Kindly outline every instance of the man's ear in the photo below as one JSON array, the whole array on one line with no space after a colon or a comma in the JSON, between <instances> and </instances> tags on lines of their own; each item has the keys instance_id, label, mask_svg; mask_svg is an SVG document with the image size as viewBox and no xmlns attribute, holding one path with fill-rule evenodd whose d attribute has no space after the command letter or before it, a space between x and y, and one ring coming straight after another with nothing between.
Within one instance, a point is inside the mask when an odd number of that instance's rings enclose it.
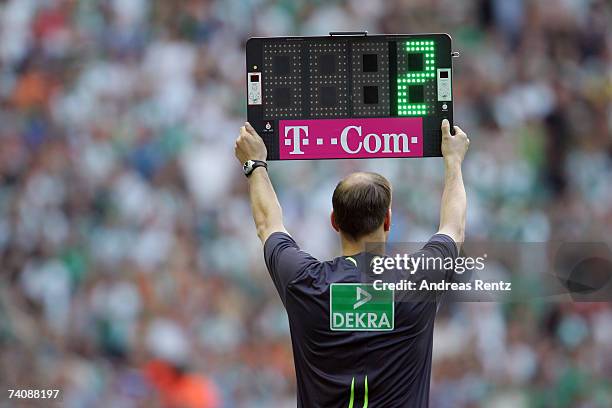
<instances>
[{"instance_id":1,"label":"man's ear","mask_svg":"<svg viewBox=\"0 0 612 408\"><path fill-rule=\"evenodd\" d=\"M383 227L384 227L384 231L386 232L390 231L391 225L392 213L391 208L389 208L385 216Z\"/></svg>"},{"instance_id":2,"label":"man's ear","mask_svg":"<svg viewBox=\"0 0 612 408\"><path fill-rule=\"evenodd\" d=\"M330 221L333 228L336 232L339 232L339 229L336 223L333 210L332 211L330 215Z\"/></svg>"}]
</instances>

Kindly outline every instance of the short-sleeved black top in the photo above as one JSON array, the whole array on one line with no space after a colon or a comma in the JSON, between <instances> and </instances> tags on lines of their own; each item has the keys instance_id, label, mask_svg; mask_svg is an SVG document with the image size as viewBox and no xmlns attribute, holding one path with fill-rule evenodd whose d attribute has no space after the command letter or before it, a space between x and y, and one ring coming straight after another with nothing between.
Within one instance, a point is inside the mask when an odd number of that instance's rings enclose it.
<instances>
[{"instance_id":1,"label":"short-sleeved black top","mask_svg":"<svg viewBox=\"0 0 612 408\"><path fill-rule=\"evenodd\" d=\"M269 237L264 246L265 263L288 314L297 380L297 407L344 408L362 408L427 407L428 403L431 369L434 320L438 305L438 301L401 301L396 296L393 331L331 331L330 326L330 286L334 283L358 283L364 281L357 263L366 262L367 254L360 254L349 258L339 257L331 261L321 262L302 250L288 234L277 232ZM428 257L457 258L456 243L446 235L436 234L418 251ZM442 271L435 277L428 270L428 280L452 279L447 271ZM420 271L410 276L412 281L418 280ZM406 275L398 273L394 280Z\"/></svg>"}]
</instances>

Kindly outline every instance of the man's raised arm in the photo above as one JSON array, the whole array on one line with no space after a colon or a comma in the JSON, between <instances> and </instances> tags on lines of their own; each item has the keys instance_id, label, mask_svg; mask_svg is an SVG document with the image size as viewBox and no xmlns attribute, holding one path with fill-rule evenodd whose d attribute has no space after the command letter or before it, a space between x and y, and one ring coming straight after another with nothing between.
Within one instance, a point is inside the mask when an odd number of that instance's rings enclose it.
<instances>
[{"instance_id":1,"label":"man's raised arm","mask_svg":"<svg viewBox=\"0 0 612 408\"><path fill-rule=\"evenodd\" d=\"M464 240L465 223L466 213L466 194L463 182L461 165L469 145L469 140L466 134L458 126L454 126L455 132L454 137L450 132L450 124L445 118L442 123L442 153L444 157L445 169L445 181L441 205L439 233L447 235L453 239L457 245L458 251Z\"/></svg>"},{"instance_id":2,"label":"man's raised arm","mask_svg":"<svg viewBox=\"0 0 612 408\"><path fill-rule=\"evenodd\" d=\"M282 219L282 211L275 192L268 175L266 167L256 165L248 177L250 201L254 220L258 236L264 245L270 235L275 232L286 232ZM249 161L261 162L265 162L267 155L266 147L263 141L252 126L248 122L240 128L240 133L235 143L235 154L241 165L243 165Z\"/></svg>"}]
</instances>

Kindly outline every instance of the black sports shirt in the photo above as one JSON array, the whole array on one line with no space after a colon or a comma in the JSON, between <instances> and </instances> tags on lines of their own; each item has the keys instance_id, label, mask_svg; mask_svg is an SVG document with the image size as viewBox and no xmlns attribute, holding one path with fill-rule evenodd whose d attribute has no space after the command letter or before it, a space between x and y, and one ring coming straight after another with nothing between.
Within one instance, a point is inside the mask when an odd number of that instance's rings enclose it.
<instances>
[{"instance_id":1,"label":"black sports shirt","mask_svg":"<svg viewBox=\"0 0 612 408\"><path fill-rule=\"evenodd\" d=\"M363 283L363 276L358 264L369 260L367 253L349 257L338 257L331 261L321 262L302 250L288 234L277 232L268 237L264 247L266 265L288 314L297 381L297 407L346 408L361 408L428 407L434 320L438 305L438 301L403 301L395 295L394 304L393 329L386 331L336 331L331 329L330 308L330 288L333 283ZM446 235L436 234L418 251L426 257L456 258L458 254L454 241ZM427 272L418 271L410 277L414 282L422 278L435 280L452 279L449 271ZM406 277L406 273L397 273L391 280Z\"/></svg>"}]
</instances>

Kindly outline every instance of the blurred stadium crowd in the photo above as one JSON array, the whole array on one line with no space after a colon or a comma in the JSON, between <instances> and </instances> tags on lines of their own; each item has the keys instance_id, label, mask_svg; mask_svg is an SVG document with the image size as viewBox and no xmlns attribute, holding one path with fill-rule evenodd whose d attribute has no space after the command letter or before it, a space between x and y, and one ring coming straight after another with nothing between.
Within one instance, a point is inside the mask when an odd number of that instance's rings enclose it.
<instances>
[{"instance_id":1,"label":"blurred stadium crowd","mask_svg":"<svg viewBox=\"0 0 612 408\"><path fill-rule=\"evenodd\" d=\"M293 370L287 320L265 268L248 207L244 177L233 155L233 141L245 118L244 42L251 35L324 35L331 30L368 30L372 33L450 32L462 57L455 61L455 118L473 140L464 168L469 200L467 239L536 242L564 240L612 242L612 5L606 0L408 0L292 1L2 0L0 4L0 379L1 388L60 388L65 407L295 407ZM612 407L612 311L610 304L549 302L512 304L454 304L441 313L436 326L431 407ZM332 189L340 178L357 168L381 172L394 183L394 241L424 240L436 230L443 168L439 159L273 163L270 167L289 229L305 249L322 258L334 257L340 248L328 223Z\"/></svg>"}]
</instances>

